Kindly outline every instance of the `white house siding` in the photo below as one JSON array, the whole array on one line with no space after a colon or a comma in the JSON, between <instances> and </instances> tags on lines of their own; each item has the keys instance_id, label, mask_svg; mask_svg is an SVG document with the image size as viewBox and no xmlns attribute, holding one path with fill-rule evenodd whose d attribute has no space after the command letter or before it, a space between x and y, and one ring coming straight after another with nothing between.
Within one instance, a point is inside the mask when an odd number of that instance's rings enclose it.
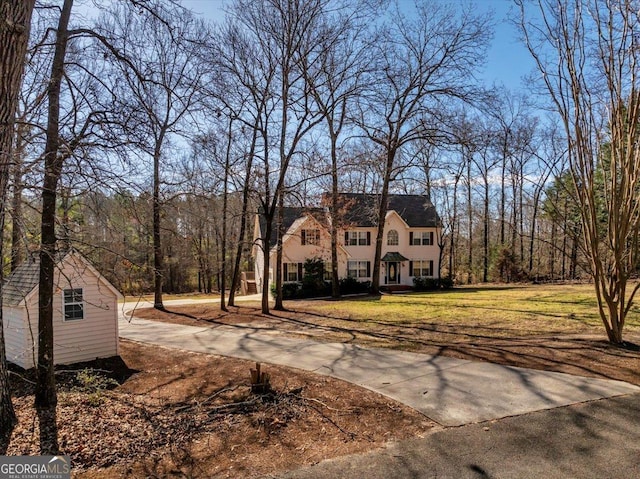
<instances>
[{"instance_id":1,"label":"white house siding","mask_svg":"<svg viewBox=\"0 0 640 479\"><path fill-rule=\"evenodd\" d=\"M418 233L424 231L433 233L434 243L437 243L439 227L409 227L405 219L393 210L388 210L386 217L382 240L382 258L387 253L398 253L408 259L399 263L399 284L413 286L413 278L410 269L410 261L433 261L432 277L438 277L440 252L438 245L410 245L411 232ZM331 257L329 229L310 216L301 216L292 223L283 239L283 263L304 263L306 259L318 257L329 263ZM354 219L354 226L338 231L338 278L346 278L348 271L348 261L364 261L369 263L370 273L369 277L358 277L360 281L372 280L375 254L375 240L378 228L367 226L355 226L358 220ZM319 229L320 233L319 245L301 245L301 233L302 229ZM345 240L346 232L360 232L365 236L368 232L371 240L369 245L349 245ZM258 246L254 246L254 253L256 277L259 282L265 275L262 269L262 251ZM276 253L273 247L270 256L270 270L268 274L268 280L273 282L276 265ZM396 230L398 234L398 245L387 245L389 230ZM383 261L380 270L380 285L385 285L386 275L386 265ZM256 216L254 240L258 238L260 222ZM415 211L405 217L415 219ZM436 213L433 224L438 224Z\"/></svg>"},{"instance_id":2,"label":"white house siding","mask_svg":"<svg viewBox=\"0 0 640 479\"><path fill-rule=\"evenodd\" d=\"M295 222L290 229L289 233L283 238L283 263L303 263L308 259L320 258L329 265L331 261L331 241L330 234L327 229L308 216ZM302 244L302 230L319 230L320 237L317 244ZM339 277L346 276L346 259L343 251L338 251ZM275 248L271 251L270 260L270 264L275 272L276 260L277 256ZM261 266L257 264L256 269Z\"/></svg>"},{"instance_id":3,"label":"white house siding","mask_svg":"<svg viewBox=\"0 0 640 479\"><path fill-rule=\"evenodd\" d=\"M104 284L95 273L84 264L78 261L73 264L65 261L62 271L58 272L58 277L56 283L58 287L54 297L54 356L56 363L63 364L92 360L96 358L118 355L117 298L113 291ZM83 287L84 319L65 321L63 307L63 289Z\"/></svg>"},{"instance_id":4,"label":"white house siding","mask_svg":"<svg viewBox=\"0 0 640 479\"><path fill-rule=\"evenodd\" d=\"M26 369L33 367L33 356L27 338L32 336L28 330L26 321L22 317L26 313L24 308L3 307L3 323L6 351L6 356L8 361Z\"/></svg>"},{"instance_id":5,"label":"white house siding","mask_svg":"<svg viewBox=\"0 0 640 479\"><path fill-rule=\"evenodd\" d=\"M409 268L411 261L434 261L433 276L436 277L438 272L439 250L437 243L437 228L410 228L395 212L390 212L387 216L383 233L381 258L388 252L398 252L409 260L401 262L399 284L413 286L413 277ZM371 245L344 245L350 256L348 260L370 261L373 275L373 260L375 256L375 240L377 232L376 228L353 227L346 231L354 231L369 232L371 237ZM435 245L410 245L410 233L423 232L433 232ZM395 229L398 233L398 245L388 245L388 232ZM386 265L382 262L380 270L380 284L384 286L386 277ZM340 235L344 244L344 231ZM371 278L358 278L362 280L371 280Z\"/></svg>"},{"instance_id":6,"label":"white house siding","mask_svg":"<svg viewBox=\"0 0 640 479\"><path fill-rule=\"evenodd\" d=\"M61 264L57 265L55 281L53 322L54 338L54 364L67 364L93 360L97 358L110 357L118 354L117 297L111 289L106 286L86 264L68 256ZM63 290L69 288L83 288L84 319L65 321L63 309ZM36 333L38 325L38 298L37 289L27 297L31 326ZM34 346L34 357L37 357L37 342ZM34 365L23 366L27 368Z\"/></svg>"}]
</instances>

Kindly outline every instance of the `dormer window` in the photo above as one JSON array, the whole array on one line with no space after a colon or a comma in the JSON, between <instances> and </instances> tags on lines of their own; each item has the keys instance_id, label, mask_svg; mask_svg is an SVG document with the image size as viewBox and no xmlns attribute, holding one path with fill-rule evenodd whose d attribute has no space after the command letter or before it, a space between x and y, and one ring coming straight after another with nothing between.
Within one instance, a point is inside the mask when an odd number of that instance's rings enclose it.
<instances>
[{"instance_id":1,"label":"dormer window","mask_svg":"<svg viewBox=\"0 0 640 479\"><path fill-rule=\"evenodd\" d=\"M387 245L390 246L397 246L399 243L399 236L397 230L390 230L387 235Z\"/></svg>"}]
</instances>

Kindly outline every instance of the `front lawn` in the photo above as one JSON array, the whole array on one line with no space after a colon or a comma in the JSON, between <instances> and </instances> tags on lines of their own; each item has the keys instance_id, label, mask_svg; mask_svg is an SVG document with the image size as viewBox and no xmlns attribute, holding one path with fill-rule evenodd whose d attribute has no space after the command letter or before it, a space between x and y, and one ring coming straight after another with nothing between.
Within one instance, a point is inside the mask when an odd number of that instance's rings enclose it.
<instances>
[{"instance_id":1,"label":"front lawn","mask_svg":"<svg viewBox=\"0 0 640 479\"><path fill-rule=\"evenodd\" d=\"M320 341L355 343L372 347L382 347L525 367L616 379L640 384L640 308L633 308L625 328L624 338L629 343L624 347L611 346L608 342L598 314L592 285L571 285L463 286L449 291L384 295L380 297L347 298L339 301L321 300L284 302L289 311L272 311L272 315L262 315L258 303L242 303L227 313L221 312L218 305L171 306L165 314L152 309L135 311L136 316L157 320L184 323L252 327L261 332L309 338Z\"/></svg>"},{"instance_id":2,"label":"front lawn","mask_svg":"<svg viewBox=\"0 0 640 479\"><path fill-rule=\"evenodd\" d=\"M565 333L580 334L591 333L605 333L599 316L593 286L584 284L573 285L546 285L462 287L446 291L389 295L343 300L339 302L329 302L288 303L295 309L302 307L306 310L332 318L349 319L365 323L443 325L486 329L491 336L502 337ZM640 307L634 306L625 331L640 331Z\"/></svg>"}]
</instances>

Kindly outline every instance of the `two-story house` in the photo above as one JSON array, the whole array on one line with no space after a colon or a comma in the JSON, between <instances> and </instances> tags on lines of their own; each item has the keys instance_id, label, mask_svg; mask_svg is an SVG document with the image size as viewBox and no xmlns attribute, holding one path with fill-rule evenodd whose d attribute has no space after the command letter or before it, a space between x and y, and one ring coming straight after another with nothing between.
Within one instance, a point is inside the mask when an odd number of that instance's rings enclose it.
<instances>
[{"instance_id":1,"label":"two-story house","mask_svg":"<svg viewBox=\"0 0 640 479\"><path fill-rule=\"evenodd\" d=\"M331 245L329 227L330 221L336 221L338 226L338 274L340 278L353 277L361 281L372 281L375 252L376 225L379 196L349 193L340 194L339 218L331 218L325 208L285 208L283 226L283 281L288 282L298 282L302 280L304 262L309 258L319 258L324 261L326 278L330 280L331 256ZM413 285L413 277L438 277L440 249L438 242L441 232L441 222L433 205L427 197L419 195L389 195L384 227L380 274L380 285ZM264 275L261 237L265 227L262 217L257 216L254 231L254 250L255 270L258 289L266 277L273 283L276 260L276 244L277 234L274 227L269 241L270 265L268 275Z\"/></svg>"}]
</instances>

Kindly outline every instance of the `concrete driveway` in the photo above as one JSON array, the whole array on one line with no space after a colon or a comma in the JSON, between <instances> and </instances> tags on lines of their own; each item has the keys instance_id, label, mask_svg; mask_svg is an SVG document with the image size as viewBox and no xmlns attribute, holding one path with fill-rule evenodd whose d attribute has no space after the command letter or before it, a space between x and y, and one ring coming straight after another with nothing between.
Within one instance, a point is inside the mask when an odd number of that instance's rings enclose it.
<instances>
[{"instance_id":1,"label":"concrete driveway","mask_svg":"<svg viewBox=\"0 0 640 479\"><path fill-rule=\"evenodd\" d=\"M120 336L126 339L168 347L293 367L345 380L382 394L414 408L444 426L456 426L512 416L604 398L608 398L640 392L640 387L618 381L582 377L553 372L528 369L385 349L366 348L351 344L319 342L289 338L244 326L220 326L202 327L178 325L137 319L129 320L127 312L133 307L125 305L120 320ZM166 305L185 304L166 301Z\"/></svg>"}]
</instances>

